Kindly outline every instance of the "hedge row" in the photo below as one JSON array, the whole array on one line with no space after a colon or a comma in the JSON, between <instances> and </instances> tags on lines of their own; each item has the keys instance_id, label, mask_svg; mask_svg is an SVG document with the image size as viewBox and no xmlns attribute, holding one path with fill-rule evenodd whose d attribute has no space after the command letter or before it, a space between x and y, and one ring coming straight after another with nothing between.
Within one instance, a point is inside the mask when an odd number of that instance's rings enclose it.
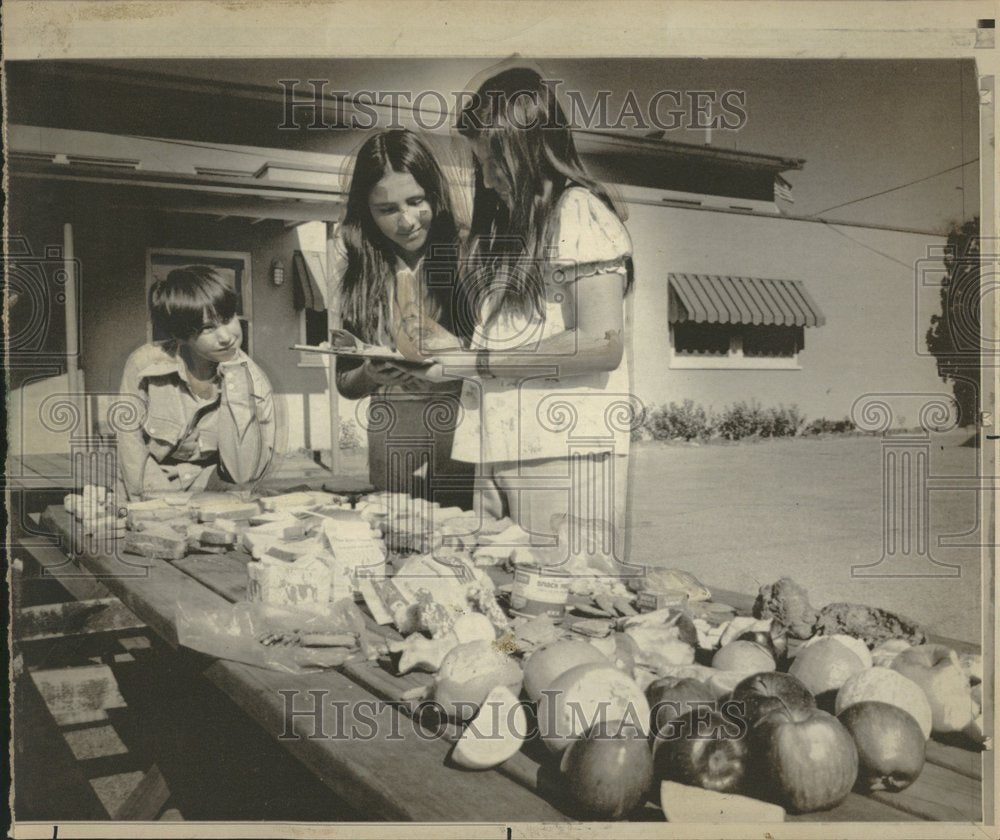
<instances>
[{"instance_id":1,"label":"hedge row","mask_svg":"<svg viewBox=\"0 0 1000 840\"><path fill-rule=\"evenodd\" d=\"M842 434L854 432L857 428L850 419L834 421L823 418L813 420L807 424L796 405L765 408L754 402L737 402L717 413L695 404L693 400L688 399L679 405L675 402L647 409L637 437L648 437L660 441L667 440L704 441L716 438L735 440L757 437L768 438L826 434Z\"/></svg>"}]
</instances>

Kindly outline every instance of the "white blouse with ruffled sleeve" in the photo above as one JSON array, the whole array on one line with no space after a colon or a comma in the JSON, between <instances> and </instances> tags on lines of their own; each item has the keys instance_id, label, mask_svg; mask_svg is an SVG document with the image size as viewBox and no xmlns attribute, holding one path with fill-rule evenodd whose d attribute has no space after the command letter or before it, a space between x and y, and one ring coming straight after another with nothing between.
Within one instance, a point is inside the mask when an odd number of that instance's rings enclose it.
<instances>
[{"instance_id":1,"label":"white blouse with ruffled sleeve","mask_svg":"<svg viewBox=\"0 0 1000 840\"><path fill-rule=\"evenodd\" d=\"M627 456L630 438L630 380L626 352L618 369L560 379L553 367L539 368L538 376L530 379L501 378L466 379L462 393L462 416L456 430L452 458L468 462L494 463L567 457L572 453L612 452ZM587 189L574 186L563 193L557 205L548 250L552 257L542 271L545 297L543 314L504 313L489 320L487 311L480 312L480 324L472 343L474 349L527 352L540 340L574 327L575 282L580 278L600 274L618 274L624 290L632 248L629 235L617 215Z\"/></svg>"}]
</instances>

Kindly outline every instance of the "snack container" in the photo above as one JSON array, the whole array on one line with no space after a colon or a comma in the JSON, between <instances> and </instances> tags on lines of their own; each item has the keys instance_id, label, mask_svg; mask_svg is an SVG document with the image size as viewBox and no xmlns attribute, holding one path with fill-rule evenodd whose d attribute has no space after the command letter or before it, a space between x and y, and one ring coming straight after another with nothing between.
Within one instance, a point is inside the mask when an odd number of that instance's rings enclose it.
<instances>
[{"instance_id":1,"label":"snack container","mask_svg":"<svg viewBox=\"0 0 1000 840\"><path fill-rule=\"evenodd\" d=\"M564 572L539 566L522 566L515 569L513 587L511 593L511 612L518 615L531 617L545 615L558 619L563 616L568 598L571 580L570 576Z\"/></svg>"},{"instance_id":2,"label":"snack container","mask_svg":"<svg viewBox=\"0 0 1000 840\"><path fill-rule=\"evenodd\" d=\"M639 612L644 613L666 608L677 609L684 609L688 601L688 595L685 591L675 590L664 591L642 590L637 597L637 605Z\"/></svg>"}]
</instances>

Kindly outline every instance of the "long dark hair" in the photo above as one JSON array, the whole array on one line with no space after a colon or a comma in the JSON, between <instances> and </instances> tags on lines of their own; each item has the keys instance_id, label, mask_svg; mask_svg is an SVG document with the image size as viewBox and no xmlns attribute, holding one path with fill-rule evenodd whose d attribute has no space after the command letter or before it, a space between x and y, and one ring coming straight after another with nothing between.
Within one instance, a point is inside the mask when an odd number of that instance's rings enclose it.
<instances>
[{"instance_id":1,"label":"long dark hair","mask_svg":"<svg viewBox=\"0 0 1000 840\"><path fill-rule=\"evenodd\" d=\"M501 290L494 302L494 312L516 310L526 314L543 312L544 295L540 266L545 263L550 253L549 228L557 203L564 191L576 185L588 190L621 218L606 189L586 172L577 152L568 120L554 92L534 69L515 67L497 74L486 80L458 116L457 132L472 141L485 137L491 156L511 187L510 208L484 185L480 164L475 164L475 188L470 236L470 264L466 273L467 294L481 302L488 282L499 281ZM626 292L632 285L632 267L628 259Z\"/></svg>"},{"instance_id":2,"label":"long dark hair","mask_svg":"<svg viewBox=\"0 0 1000 840\"><path fill-rule=\"evenodd\" d=\"M347 268L341 281L342 321L365 341L378 341L380 325L389 325L390 297L394 294L396 253L375 224L369 206L370 192L390 172L409 173L425 192L433 211L433 217L425 247L425 277L430 277L427 287L432 306L438 311L427 313L450 329L455 303L454 299L458 244L458 237L449 190L441 169L433 155L416 134L406 129L382 131L366 140L357 153L349 187L344 220L341 229L348 256Z\"/></svg>"}]
</instances>

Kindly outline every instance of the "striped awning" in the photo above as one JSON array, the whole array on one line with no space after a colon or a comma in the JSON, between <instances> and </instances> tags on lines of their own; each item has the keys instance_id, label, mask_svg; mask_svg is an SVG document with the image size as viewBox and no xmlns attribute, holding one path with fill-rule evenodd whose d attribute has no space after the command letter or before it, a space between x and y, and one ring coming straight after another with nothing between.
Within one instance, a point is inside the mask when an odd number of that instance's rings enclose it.
<instances>
[{"instance_id":1,"label":"striped awning","mask_svg":"<svg viewBox=\"0 0 1000 840\"><path fill-rule=\"evenodd\" d=\"M305 308L322 311L327 309L327 279L320 252L295 250L293 257L293 269L295 286L294 293L295 306L297 310Z\"/></svg>"},{"instance_id":2,"label":"striped awning","mask_svg":"<svg viewBox=\"0 0 1000 840\"><path fill-rule=\"evenodd\" d=\"M669 273L669 323L688 321L710 323L799 326L823 326L825 317L800 281L694 274L681 274Z\"/></svg>"}]
</instances>

